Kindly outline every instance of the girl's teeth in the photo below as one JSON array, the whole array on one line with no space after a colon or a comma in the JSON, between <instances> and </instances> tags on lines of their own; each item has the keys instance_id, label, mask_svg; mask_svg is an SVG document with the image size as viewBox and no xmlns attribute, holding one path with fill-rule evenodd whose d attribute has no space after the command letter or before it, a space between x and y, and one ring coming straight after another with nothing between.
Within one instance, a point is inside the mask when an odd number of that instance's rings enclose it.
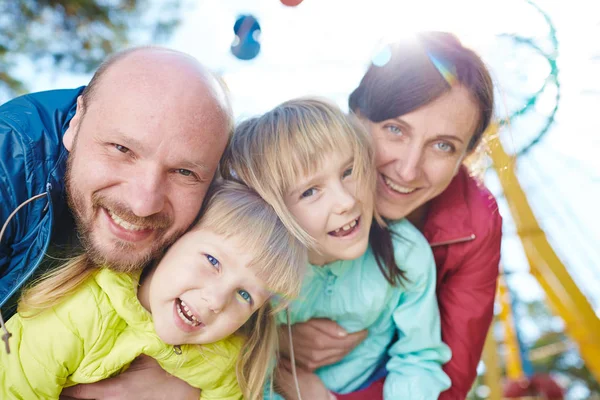
<instances>
[{"instance_id":1,"label":"girl's teeth","mask_svg":"<svg viewBox=\"0 0 600 400\"><path fill-rule=\"evenodd\" d=\"M347 224L342 227L335 230L335 233L339 233L341 230L346 231L347 231L356 226L357 222L356 220L353 220L351 223Z\"/></svg>"},{"instance_id":2,"label":"girl's teeth","mask_svg":"<svg viewBox=\"0 0 600 400\"><path fill-rule=\"evenodd\" d=\"M413 188L408 188L401 186L398 185L393 182L388 178L384 176L384 180L387 185L393 190L400 193L404 194L408 194L411 193L417 189Z\"/></svg>"},{"instance_id":3,"label":"girl's teeth","mask_svg":"<svg viewBox=\"0 0 600 400\"><path fill-rule=\"evenodd\" d=\"M118 225L127 230L134 231L139 231L145 229L145 227L132 224L125 221L121 218L109 210L108 212L112 220Z\"/></svg>"},{"instance_id":4,"label":"girl's teeth","mask_svg":"<svg viewBox=\"0 0 600 400\"><path fill-rule=\"evenodd\" d=\"M178 313L181 319L187 324L191 326L196 326L200 324L200 322L191 312L189 308L183 300L179 299L180 303L177 308Z\"/></svg>"}]
</instances>

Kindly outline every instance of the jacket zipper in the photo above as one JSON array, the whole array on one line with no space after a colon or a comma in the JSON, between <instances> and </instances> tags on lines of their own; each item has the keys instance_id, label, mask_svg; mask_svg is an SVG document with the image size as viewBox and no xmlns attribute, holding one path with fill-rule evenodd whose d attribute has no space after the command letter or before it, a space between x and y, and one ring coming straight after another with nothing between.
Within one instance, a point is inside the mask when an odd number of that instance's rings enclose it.
<instances>
[{"instance_id":1,"label":"jacket zipper","mask_svg":"<svg viewBox=\"0 0 600 400\"><path fill-rule=\"evenodd\" d=\"M466 237L455 239L439 242L432 243L431 242L430 247L435 247L439 246L446 245L461 243L471 241L476 239L476 234L472 234Z\"/></svg>"}]
</instances>

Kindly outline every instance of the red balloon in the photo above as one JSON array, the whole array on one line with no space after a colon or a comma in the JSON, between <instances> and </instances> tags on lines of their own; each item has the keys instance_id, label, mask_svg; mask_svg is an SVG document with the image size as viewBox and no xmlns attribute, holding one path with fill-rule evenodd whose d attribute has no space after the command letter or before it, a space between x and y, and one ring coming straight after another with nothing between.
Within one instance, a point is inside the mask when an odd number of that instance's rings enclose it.
<instances>
[{"instance_id":1,"label":"red balloon","mask_svg":"<svg viewBox=\"0 0 600 400\"><path fill-rule=\"evenodd\" d=\"M294 7L300 4L304 0L280 0L282 4L283 4L290 7Z\"/></svg>"}]
</instances>

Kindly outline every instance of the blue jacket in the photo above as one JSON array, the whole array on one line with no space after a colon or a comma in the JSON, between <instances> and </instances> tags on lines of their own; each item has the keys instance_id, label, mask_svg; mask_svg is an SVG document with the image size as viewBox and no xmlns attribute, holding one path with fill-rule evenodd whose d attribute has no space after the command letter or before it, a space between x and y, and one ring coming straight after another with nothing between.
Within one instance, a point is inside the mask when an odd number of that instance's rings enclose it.
<instances>
[{"instance_id":1,"label":"blue jacket","mask_svg":"<svg viewBox=\"0 0 600 400\"><path fill-rule=\"evenodd\" d=\"M37 195L41 196L18 210L8 223L5 231L0 240L0 306L4 305L7 301L26 281L40 264L48 247L54 226L58 218L67 208L64 179L68 152L62 143L62 138L76 110L76 100L83 88L41 92L18 97L0 106L0 223L4 226L10 215L22 204Z\"/></svg>"},{"instance_id":2,"label":"blue jacket","mask_svg":"<svg viewBox=\"0 0 600 400\"><path fill-rule=\"evenodd\" d=\"M315 371L329 390L339 393L348 393L354 391L367 381L386 356L390 358L386 366L389 371L384 386L384 399L435 400L439 394L450 386L450 380L441 368L451 357L450 349L442 342L441 335L440 315L436 296L436 268L430 246L423 236L411 223L404 219L389 224L390 229L397 234L393 238L396 263L405 271L408 280L398 287L391 286L380 271L370 248L359 259L348 261L337 261L321 267L311 265L305 276L300 295L289 307L291 324L304 322L314 318L331 318L350 333L368 329L368 337L338 363L320 368ZM286 323L285 313L278 315L279 323ZM271 399L281 399L277 394ZM397 333L397 341L392 342Z\"/></svg>"}]
</instances>

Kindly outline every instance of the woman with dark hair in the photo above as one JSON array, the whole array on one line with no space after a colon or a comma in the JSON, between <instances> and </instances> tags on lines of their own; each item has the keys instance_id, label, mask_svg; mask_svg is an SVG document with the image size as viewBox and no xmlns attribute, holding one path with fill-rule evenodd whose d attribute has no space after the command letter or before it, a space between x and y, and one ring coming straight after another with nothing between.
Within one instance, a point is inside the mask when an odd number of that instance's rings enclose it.
<instances>
[{"instance_id":1,"label":"woman with dark hair","mask_svg":"<svg viewBox=\"0 0 600 400\"><path fill-rule=\"evenodd\" d=\"M464 399L473 383L488 329L492 320L500 253L502 221L494 198L478 179L470 174L464 162L479 150L483 135L491 120L494 105L493 86L489 72L478 55L462 45L456 37L448 33L429 32L420 34L415 38L389 46L385 63L372 64L349 99L350 109L358 115L370 132L375 142L378 178L376 199L379 213L388 220L407 219L421 231L432 247L437 267L437 294L442 323L442 338L452 351L452 358L443 369L453 382L451 388L441 394L440 399ZM332 321L321 319L295 325L293 331L297 363L307 371L338 362L366 336L364 332L349 334ZM386 371L383 367L370 381L375 383L358 392L336 396L340 399L382 399Z\"/></svg>"}]
</instances>

